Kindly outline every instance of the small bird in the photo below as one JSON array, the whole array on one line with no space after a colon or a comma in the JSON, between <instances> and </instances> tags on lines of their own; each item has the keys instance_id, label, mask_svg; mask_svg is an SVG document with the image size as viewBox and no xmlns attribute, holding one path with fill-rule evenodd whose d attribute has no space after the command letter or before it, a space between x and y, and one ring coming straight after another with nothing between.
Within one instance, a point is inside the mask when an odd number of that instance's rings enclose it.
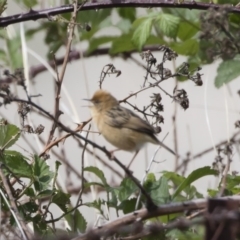
<instances>
[{"instance_id":1,"label":"small bird","mask_svg":"<svg viewBox=\"0 0 240 240\"><path fill-rule=\"evenodd\" d=\"M94 105L90 106L92 118L94 122L97 126L99 131L107 141L113 145L118 148L110 153L112 153L118 150L137 151L133 158L137 155L138 151L148 142L155 144L160 145L166 149L173 154L176 155L173 150L172 150L159 141L155 135L155 130L149 123L142 119L132 111L120 105L117 99L108 92L103 90L96 91L91 99L84 99L89 101Z\"/></svg>"}]
</instances>

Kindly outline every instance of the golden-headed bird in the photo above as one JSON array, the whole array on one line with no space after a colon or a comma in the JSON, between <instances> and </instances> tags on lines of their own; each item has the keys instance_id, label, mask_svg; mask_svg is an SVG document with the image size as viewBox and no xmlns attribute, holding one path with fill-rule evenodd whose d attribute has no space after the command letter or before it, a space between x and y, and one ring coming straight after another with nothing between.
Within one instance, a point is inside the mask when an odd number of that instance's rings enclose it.
<instances>
[{"instance_id":1,"label":"golden-headed bird","mask_svg":"<svg viewBox=\"0 0 240 240\"><path fill-rule=\"evenodd\" d=\"M107 141L119 149L129 151L136 151L136 154L142 147L142 146L148 142L155 144L160 145L166 149L170 152L175 155L174 151L167 147L166 145L159 141L155 135L155 130L149 123L142 119L132 111L126 108L121 106L115 97L108 92L103 90L96 91L91 99L87 99L93 104L90 108L92 117L94 122L97 126L99 131Z\"/></svg>"}]
</instances>

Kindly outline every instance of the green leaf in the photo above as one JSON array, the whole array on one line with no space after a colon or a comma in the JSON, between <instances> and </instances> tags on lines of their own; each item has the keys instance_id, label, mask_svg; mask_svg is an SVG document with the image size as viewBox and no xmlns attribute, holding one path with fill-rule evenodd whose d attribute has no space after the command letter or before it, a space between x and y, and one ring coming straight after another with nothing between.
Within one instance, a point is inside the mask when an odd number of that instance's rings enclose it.
<instances>
[{"instance_id":1,"label":"green leaf","mask_svg":"<svg viewBox=\"0 0 240 240\"><path fill-rule=\"evenodd\" d=\"M49 197L55 192L52 190L47 190L49 189L42 191L37 194L36 199L40 199L48 197Z\"/></svg>"},{"instance_id":2,"label":"green leaf","mask_svg":"<svg viewBox=\"0 0 240 240\"><path fill-rule=\"evenodd\" d=\"M124 52L129 52L135 50L136 48L133 44L131 40L132 36L131 34L123 34L115 40L113 40L112 45L109 52L112 56L113 55Z\"/></svg>"},{"instance_id":3,"label":"green leaf","mask_svg":"<svg viewBox=\"0 0 240 240\"><path fill-rule=\"evenodd\" d=\"M37 191L41 192L42 191L47 190L50 183L54 176L54 174L50 169L49 167L44 160L35 155L34 158L33 170L34 174L34 186L36 190Z\"/></svg>"},{"instance_id":4,"label":"green leaf","mask_svg":"<svg viewBox=\"0 0 240 240\"><path fill-rule=\"evenodd\" d=\"M33 188L28 187L27 189L26 187L26 191L25 189L24 194L30 197L30 198L35 197L35 194Z\"/></svg>"},{"instance_id":5,"label":"green leaf","mask_svg":"<svg viewBox=\"0 0 240 240\"><path fill-rule=\"evenodd\" d=\"M163 172L163 177L164 175L167 179L172 181L174 186L174 187L178 187L183 182L187 179L179 175L175 172L169 172L165 171L167 172ZM200 198L203 197L202 194L200 194L194 186L193 186L190 185L185 188L182 190L186 193L187 197L188 200L193 198L196 197ZM186 197L179 195L175 198L175 201L182 201L186 200Z\"/></svg>"},{"instance_id":6,"label":"green leaf","mask_svg":"<svg viewBox=\"0 0 240 240\"><path fill-rule=\"evenodd\" d=\"M183 55L192 56L197 54L199 49L199 42L197 40L193 39L189 39L183 42L174 42L170 44L169 43L170 48L178 53L178 54Z\"/></svg>"},{"instance_id":7,"label":"green leaf","mask_svg":"<svg viewBox=\"0 0 240 240\"><path fill-rule=\"evenodd\" d=\"M84 170L85 171L94 173L98 178L99 176L99 178L102 182L104 186L109 186L107 182L103 172L99 169L96 167L91 166L89 167L85 167Z\"/></svg>"},{"instance_id":8,"label":"green leaf","mask_svg":"<svg viewBox=\"0 0 240 240\"><path fill-rule=\"evenodd\" d=\"M76 210L74 213L73 218L75 222L74 223L76 227L77 225L77 229L81 232L79 233L83 233L85 232L87 227L87 223L85 219L82 214L81 214L79 210Z\"/></svg>"},{"instance_id":9,"label":"green leaf","mask_svg":"<svg viewBox=\"0 0 240 240\"><path fill-rule=\"evenodd\" d=\"M240 21L240 17L239 14L234 13L230 13L229 15L229 19L231 22L232 23L236 24L236 26L239 26Z\"/></svg>"},{"instance_id":10,"label":"green leaf","mask_svg":"<svg viewBox=\"0 0 240 240\"><path fill-rule=\"evenodd\" d=\"M108 206L115 208L117 208L118 200L117 198L119 191L118 189L109 187L108 189L107 187L107 193L108 191L111 195L111 198L109 199Z\"/></svg>"},{"instance_id":11,"label":"green leaf","mask_svg":"<svg viewBox=\"0 0 240 240\"><path fill-rule=\"evenodd\" d=\"M159 217L158 216L158 221L161 221L161 223L168 223L173 220L175 220L179 217L182 217L182 213L175 213L173 214L163 215Z\"/></svg>"},{"instance_id":12,"label":"green leaf","mask_svg":"<svg viewBox=\"0 0 240 240\"><path fill-rule=\"evenodd\" d=\"M70 202L70 199L71 195L66 193L61 192L63 191L58 190L54 196L52 198L52 203L55 203L62 211L66 213L68 209L67 206Z\"/></svg>"},{"instance_id":13,"label":"green leaf","mask_svg":"<svg viewBox=\"0 0 240 240\"><path fill-rule=\"evenodd\" d=\"M1 124L0 127L0 148L1 150L6 149L12 146L18 139L20 135L20 129L14 125L9 124L5 125Z\"/></svg>"},{"instance_id":14,"label":"green leaf","mask_svg":"<svg viewBox=\"0 0 240 240\"><path fill-rule=\"evenodd\" d=\"M132 198L130 199L129 199L122 201L118 208L122 210L124 214L127 214L135 211L135 207L137 200L137 198Z\"/></svg>"},{"instance_id":15,"label":"green leaf","mask_svg":"<svg viewBox=\"0 0 240 240\"><path fill-rule=\"evenodd\" d=\"M133 34L132 41L134 45L139 49L137 50L141 50L144 45L149 37L151 32L153 22L153 18L152 17L148 17L146 18L142 18L138 19L133 23L133 27L137 27L136 28Z\"/></svg>"},{"instance_id":16,"label":"green leaf","mask_svg":"<svg viewBox=\"0 0 240 240\"><path fill-rule=\"evenodd\" d=\"M104 215L104 213L101 208L102 204L102 202L99 198L98 200L96 200L92 202L88 202L83 204L86 206L96 208L100 213L100 214Z\"/></svg>"},{"instance_id":17,"label":"green leaf","mask_svg":"<svg viewBox=\"0 0 240 240\"><path fill-rule=\"evenodd\" d=\"M38 1L36 0L17 0L18 3L23 3L27 8L31 8L38 4Z\"/></svg>"},{"instance_id":18,"label":"green leaf","mask_svg":"<svg viewBox=\"0 0 240 240\"><path fill-rule=\"evenodd\" d=\"M145 45L164 45L169 44L161 38L153 35L150 35L148 39L149 40L147 40Z\"/></svg>"},{"instance_id":19,"label":"green leaf","mask_svg":"<svg viewBox=\"0 0 240 240\"><path fill-rule=\"evenodd\" d=\"M9 64L6 52L4 50L0 49L0 58L2 62L6 65L8 65Z\"/></svg>"},{"instance_id":20,"label":"green leaf","mask_svg":"<svg viewBox=\"0 0 240 240\"><path fill-rule=\"evenodd\" d=\"M192 186L185 188L184 192L185 190L187 199L188 200L196 198L202 198L204 197L203 194L202 194L198 192L196 187L195 186Z\"/></svg>"},{"instance_id":21,"label":"green leaf","mask_svg":"<svg viewBox=\"0 0 240 240\"><path fill-rule=\"evenodd\" d=\"M182 176L176 173L177 172L164 171L163 174L163 176L167 178L167 179L172 181L175 186L179 186L185 179L186 178Z\"/></svg>"},{"instance_id":22,"label":"green leaf","mask_svg":"<svg viewBox=\"0 0 240 240\"><path fill-rule=\"evenodd\" d=\"M163 176L157 181L153 182L152 187L151 185L150 192L148 189L148 193L149 191L151 197L154 202L154 203L159 204L167 203L170 199L169 189L168 184L167 178Z\"/></svg>"},{"instance_id":23,"label":"green leaf","mask_svg":"<svg viewBox=\"0 0 240 240\"><path fill-rule=\"evenodd\" d=\"M1 0L0 3L0 16L1 16L3 12L7 9L7 0Z\"/></svg>"},{"instance_id":24,"label":"green leaf","mask_svg":"<svg viewBox=\"0 0 240 240\"><path fill-rule=\"evenodd\" d=\"M226 183L226 188L229 190L231 190L235 187L240 185L240 176L236 175L238 176L228 174L227 176ZM219 186L220 188L220 185L223 183L220 183Z\"/></svg>"},{"instance_id":25,"label":"green leaf","mask_svg":"<svg viewBox=\"0 0 240 240\"><path fill-rule=\"evenodd\" d=\"M130 22L133 22L135 20L136 16L136 8L118 8L117 10L119 15L121 16L119 17L123 17L122 18L130 20Z\"/></svg>"},{"instance_id":26,"label":"green leaf","mask_svg":"<svg viewBox=\"0 0 240 240\"><path fill-rule=\"evenodd\" d=\"M173 200L182 190L183 190L187 187L188 187L195 181L205 176L212 175L216 175L218 174L217 171L212 169L208 166L194 170L178 187L174 193L172 197Z\"/></svg>"},{"instance_id":27,"label":"green leaf","mask_svg":"<svg viewBox=\"0 0 240 240\"><path fill-rule=\"evenodd\" d=\"M48 28L47 24L43 24L43 25L38 26L40 27L26 29L26 32L25 33L27 38L30 39L37 33L43 30L45 30L45 28Z\"/></svg>"},{"instance_id":28,"label":"green leaf","mask_svg":"<svg viewBox=\"0 0 240 240\"><path fill-rule=\"evenodd\" d=\"M206 190L208 191L209 196L213 198L214 197L216 197L219 192L219 190L211 189Z\"/></svg>"},{"instance_id":29,"label":"green leaf","mask_svg":"<svg viewBox=\"0 0 240 240\"><path fill-rule=\"evenodd\" d=\"M200 30L199 28L199 24L195 24L191 22L189 22L183 21L185 22L181 22L178 29L178 32L177 36L183 41L184 41L191 38L196 35L196 33Z\"/></svg>"},{"instance_id":30,"label":"green leaf","mask_svg":"<svg viewBox=\"0 0 240 240\"><path fill-rule=\"evenodd\" d=\"M9 39L7 38L6 40L7 48L9 59L9 61L11 65L12 70L14 70L18 68L22 68L23 65L22 60L21 44L21 40L19 35L16 36L16 37Z\"/></svg>"},{"instance_id":31,"label":"green leaf","mask_svg":"<svg viewBox=\"0 0 240 240\"><path fill-rule=\"evenodd\" d=\"M6 32L7 30L5 28L1 28L0 31L0 38L7 40L6 39L8 38ZM5 52L6 52L6 51L4 48Z\"/></svg>"},{"instance_id":32,"label":"green leaf","mask_svg":"<svg viewBox=\"0 0 240 240\"><path fill-rule=\"evenodd\" d=\"M152 173L148 173L143 185L145 187L143 188L150 189L151 188L154 182L156 182L156 179L154 174Z\"/></svg>"},{"instance_id":33,"label":"green leaf","mask_svg":"<svg viewBox=\"0 0 240 240\"><path fill-rule=\"evenodd\" d=\"M240 74L240 60L234 59L232 60L226 60L220 63L217 70L217 75L215 79L215 85L218 89L219 88L224 84L228 83L233 80L237 78Z\"/></svg>"},{"instance_id":34,"label":"green leaf","mask_svg":"<svg viewBox=\"0 0 240 240\"><path fill-rule=\"evenodd\" d=\"M108 43L114 40L115 38L116 40L116 37L108 36L102 36L104 37L93 38L89 41L89 45L87 53L89 54L93 51L99 48L99 46L102 46L100 45Z\"/></svg>"},{"instance_id":35,"label":"green leaf","mask_svg":"<svg viewBox=\"0 0 240 240\"><path fill-rule=\"evenodd\" d=\"M130 29L131 31L132 23L129 21L131 20L125 19L121 19L116 25L117 28L121 30L121 32L125 34L129 33Z\"/></svg>"},{"instance_id":36,"label":"green leaf","mask_svg":"<svg viewBox=\"0 0 240 240\"><path fill-rule=\"evenodd\" d=\"M21 153L14 151L13 151L8 150L4 151L3 157L0 158L1 161L5 164L8 169L18 176L22 177L31 178L33 177L31 166L26 160L26 159Z\"/></svg>"},{"instance_id":37,"label":"green leaf","mask_svg":"<svg viewBox=\"0 0 240 240\"><path fill-rule=\"evenodd\" d=\"M90 25L91 26L91 30L89 31L82 31L81 34L81 40L90 40L93 36L95 33L104 28L110 26L112 26L111 19L111 10L109 9L105 9L101 10L97 10L99 11L91 10L79 13L77 18L77 22L84 24L86 23Z\"/></svg>"},{"instance_id":38,"label":"green leaf","mask_svg":"<svg viewBox=\"0 0 240 240\"><path fill-rule=\"evenodd\" d=\"M86 40L88 41L93 38L94 34L98 32L99 30L98 26L91 26L91 30L89 31L81 32L81 34L80 39L82 40Z\"/></svg>"},{"instance_id":39,"label":"green leaf","mask_svg":"<svg viewBox=\"0 0 240 240\"><path fill-rule=\"evenodd\" d=\"M84 189L87 189L91 186L98 186L102 188L104 188L106 187L102 184L98 182L86 182L88 183L84 183Z\"/></svg>"},{"instance_id":40,"label":"green leaf","mask_svg":"<svg viewBox=\"0 0 240 240\"><path fill-rule=\"evenodd\" d=\"M79 13L77 17L77 22L79 22L83 24L86 23L90 23L94 26L97 26L104 21L109 17L111 16L111 9L105 9L101 10L96 10L98 11L92 10L79 12Z\"/></svg>"},{"instance_id":41,"label":"green leaf","mask_svg":"<svg viewBox=\"0 0 240 240\"><path fill-rule=\"evenodd\" d=\"M64 23L65 24L62 24L58 22L47 22L43 24L45 32L45 43L49 46L49 50L48 55L47 54L48 59L52 59L53 55L53 53L56 54L56 53L62 45L64 45L67 40L67 34L66 36L67 28L68 24Z\"/></svg>"},{"instance_id":42,"label":"green leaf","mask_svg":"<svg viewBox=\"0 0 240 240\"><path fill-rule=\"evenodd\" d=\"M127 199L133 194L134 194L134 192L138 190L138 188L133 181L129 178L124 178L121 183L120 186L118 194L119 201L123 201Z\"/></svg>"},{"instance_id":43,"label":"green leaf","mask_svg":"<svg viewBox=\"0 0 240 240\"><path fill-rule=\"evenodd\" d=\"M177 17L173 15L165 13L161 14L158 14L158 15L155 20L155 24L160 31L165 35L168 36L166 37L174 38L177 36L179 24L180 23L180 19Z\"/></svg>"},{"instance_id":44,"label":"green leaf","mask_svg":"<svg viewBox=\"0 0 240 240\"><path fill-rule=\"evenodd\" d=\"M19 206L19 210L25 214L23 215L34 213L38 211L39 207L34 201L30 201L26 203Z\"/></svg>"},{"instance_id":45,"label":"green leaf","mask_svg":"<svg viewBox=\"0 0 240 240\"><path fill-rule=\"evenodd\" d=\"M48 226L46 222L44 221L42 221L42 216L39 214L38 214L32 218L33 227L34 231L35 234L43 236L41 235L43 235L47 233L47 228Z\"/></svg>"},{"instance_id":46,"label":"green leaf","mask_svg":"<svg viewBox=\"0 0 240 240\"><path fill-rule=\"evenodd\" d=\"M195 22L196 22L197 19L199 19L199 15L201 14L201 11L197 10L189 9L185 9L169 8L162 8L162 11L165 13L167 13L179 18L180 19L184 21Z\"/></svg>"},{"instance_id":47,"label":"green leaf","mask_svg":"<svg viewBox=\"0 0 240 240\"><path fill-rule=\"evenodd\" d=\"M77 230L81 232L79 233L83 233L85 232L87 227L87 223L85 219L78 209L77 209L73 211L75 212L74 213L70 213L66 215L65 216L64 218L66 219L73 232L77 232Z\"/></svg>"},{"instance_id":48,"label":"green leaf","mask_svg":"<svg viewBox=\"0 0 240 240\"><path fill-rule=\"evenodd\" d=\"M229 4L236 5L240 2L237 0L217 0L218 2L216 3L223 4Z\"/></svg>"}]
</instances>

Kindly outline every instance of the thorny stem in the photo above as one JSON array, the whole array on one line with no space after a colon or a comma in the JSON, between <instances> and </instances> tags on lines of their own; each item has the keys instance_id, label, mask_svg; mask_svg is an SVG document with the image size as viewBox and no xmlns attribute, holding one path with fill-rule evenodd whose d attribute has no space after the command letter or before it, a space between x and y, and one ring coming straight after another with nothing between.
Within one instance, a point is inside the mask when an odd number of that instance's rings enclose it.
<instances>
[{"instance_id":1,"label":"thorny stem","mask_svg":"<svg viewBox=\"0 0 240 240\"><path fill-rule=\"evenodd\" d=\"M60 103L61 89L62 83L64 78L66 67L67 67L68 59L71 47L74 31L78 10L82 7L84 3L79 6L79 8L78 9L78 5L76 0L73 4L73 14L71 20L69 24L69 33L68 42L66 48L66 52L64 58L62 69L60 74L59 75L57 70L56 70L58 78L57 77L56 85L57 89L55 97L55 111L54 115L56 120L58 120L58 119L61 114L61 112L59 108ZM52 128L49 134L48 140L46 145L49 145L53 137L57 125L54 121L52 127Z\"/></svg>"},{"instance_id":2,"label":"thorny stem","mask_svg":"<svg viewBox=\"0 0 240 240\"><path fill-rule=\"evenodd\" d=\"M150 8L157 7L180 8L187 9L191 9L206 10L210 8L218 9L222 8L222 4L215 4L207 3L192 1L184 1L179 4L174 1L158 0L140 0L142 1L136 0L117 0L113 1L109 0L105 0L98 2L88 2L82 7L77 11L95 10L112 8L121 7L121 8L128 7ZM0 27L5 27L11 24L32 20L36 20L46 18L44 19L49 19L53 16L74 11L74 7L71 5L62 5L64 6L57 7L36 11L32 9L27 13L18 14L6 17L0 18ZM240 8L232 6L228 8L228 12L235 13L240 13ZM78 5L81 6L81 4Z\"/></svg>"}]
</instances>

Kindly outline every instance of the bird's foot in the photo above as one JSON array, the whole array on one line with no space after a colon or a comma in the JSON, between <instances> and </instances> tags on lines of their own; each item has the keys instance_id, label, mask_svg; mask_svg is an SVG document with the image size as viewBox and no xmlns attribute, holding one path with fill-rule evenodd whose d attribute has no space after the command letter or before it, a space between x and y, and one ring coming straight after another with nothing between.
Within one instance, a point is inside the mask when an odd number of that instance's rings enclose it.
<instances>
[{"instance_id":1,"label":"bird's foot","mask_svg":"<svg viewBox=\"0 0 240 240\"><path fill-rule=\"evenodd\" d=\"M115 156L114 155L114 151L110 151L110 160L114 160Z\"/></svg>"},{"instance_id":2,"label":"bird's foot","mask_svg":"<svg viewBox=\"0 0 240 240\"><path fill-rule=\"evenodd\" d=\"M110 160L114 160L115 156L114 157L114 152L121 150L122 149L115 149L111 151L109 151L110 155Z\"/></svg>"}]
</instances>

